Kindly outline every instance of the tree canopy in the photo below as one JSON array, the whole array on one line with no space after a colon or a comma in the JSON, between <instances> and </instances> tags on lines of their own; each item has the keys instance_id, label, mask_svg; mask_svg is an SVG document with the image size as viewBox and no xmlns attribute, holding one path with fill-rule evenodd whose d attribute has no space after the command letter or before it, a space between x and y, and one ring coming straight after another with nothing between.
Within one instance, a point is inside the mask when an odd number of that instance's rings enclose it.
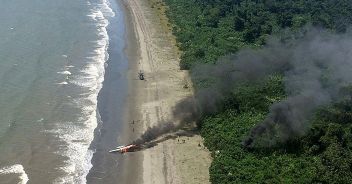
<instances>
[{"instance_id":1,"label":"tree canopy","mask_svg":"<svg viewBox=\"0 0 352 184\"><path fill-rule=\"evenodd\" d=\"M311 126L304 136L296 137L284 143L270 147L247 149L242 146L242 141L256 124L264 119L270 106L274 103L286 97L284 86L283 77L279 74L266 78L262 84L243 84L238 88L232 90L230 94L222 103L222 108L216 114L206 115L201 119L200 130L206 145L212 153L214 159L210 168L210 174L211 182L220 184L235 183L352 183L352 104L351 87L347 87L341 92L346 93L346 99L319 109L311 120ZM243 48L258 48L265 44L269 35L277 34L288 28L291 32L300 30L303 26L308 25L324 28L337 33L345 32L352 21L352 2L348 0L163 0L168 7L167 14L173 26L173 33L177 37L178 45L182 52L180 68L185 69L192 69L196 63L216 63L221 56L236 52Z\"/></svg>"}]
</instances>

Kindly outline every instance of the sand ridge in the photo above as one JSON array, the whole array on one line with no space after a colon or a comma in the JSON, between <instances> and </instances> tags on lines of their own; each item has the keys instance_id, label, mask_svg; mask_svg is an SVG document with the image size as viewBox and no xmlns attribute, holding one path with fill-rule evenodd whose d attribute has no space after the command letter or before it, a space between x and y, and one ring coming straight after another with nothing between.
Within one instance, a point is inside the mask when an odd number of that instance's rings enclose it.
<instances>
[{"instance_id":1,"label":"sand ridge","mask_svg":"<svg viewBox=\"0 0 352 184\"><path fill-rule=\"evenodd\" d=\"M184 88L185 84L190 84L188 72L179 70L179 60L180 56L173 37L170 32L162 28L160 19L147 0L122 0L127 10L130 15L138 49L138 55L134 64L130 69L130 80L136 80L132 82L133 94L129 99L134 101L130 107L130 113L128 121L133 123L127 129L130 133L135 135L140 134L150 126L153 126L162 121L172 119L172 107L176 105L180 100L192 95L192 88ZM202 144L202 139L198 134L191 137L180 137L177 139L171 139L160 143L156 146L138 153L144 159L140 159L142 163L130 162L136 164L141 164L142 168L141 179L136 179L136 183L155 184L173 183L174 184L209 183L209 176L208 169L210 165L211 158L209 153ZM140 69L145 73L146 81L138 81L137 74ZM132 135L130 139L135 138Z\"/></svg>"}]
</instances>

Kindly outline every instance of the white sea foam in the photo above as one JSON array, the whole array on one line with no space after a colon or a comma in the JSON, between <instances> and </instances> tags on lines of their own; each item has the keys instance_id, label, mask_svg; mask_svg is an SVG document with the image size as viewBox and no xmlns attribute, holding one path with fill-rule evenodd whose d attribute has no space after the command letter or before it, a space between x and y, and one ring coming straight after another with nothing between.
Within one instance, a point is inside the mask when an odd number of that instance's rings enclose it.
<instances>
[{"instance_id":1,"label":"white sea foam","mask_svg":"<svg viewBox=\"0 0 352 184\"><path fill-rule=\"evenodd\" d=\"M62 85L67 85L69 83L65 81L61 82L55 84Z\"/></svg>"},{"instance_id":2,"label":"white sea foam","mask_svg":"<svg viewBox=\"0 0 352 184\"><path fill-rule=\"evenodd\" d=\"M108 57L107 51L109 43L109 39L107 31L108 21L108 17L116 16L109 6L109 2L106 0L100 0L99 4L94 3L87 1L88 6L92 7L91 12L88 16L94 22L97 27L99 40L91 43L95 46L94 52L93 50L86 59L87 60L86 64L81 71L72 75L70 71L57 72L61 74L70 75L70 83L83 88L83 90L79 97L72 98L69 103L81 110L81 118L78 118L76 122L67 122L57 123L55 127L47 132L66 143L57 150L56 154L68 157L64 165L60 169L68 174L66 176L56 179L53 183L86 183L86 177L92 166L91 161L94 151L89 149L91 143L94 137L94 131L97 126L97 97L102 85L104 78L104 65ZM68 84L63 82L59 84ZM72 66L67 66L68 68Z\"/></svg>"},{"instance_id":3,"label":"white sea foam","mask_svg":"<svg viewBox=\"0 0 352 184\"><path fill-rule=\"evenodd\" d=\"M24 168L23 166L19 164L14 164L16 165L8 166L4 167L0 169L0 175L13 174L19 174L20 183L19 181L18 184L26 184L29 180L28 176L24 170Z\"/></svg>"},{"instance_id":4,"label":"white sea foam","mask_svg":"<svg viewBox=\"0 0 352 184\"><path fill-rule=\"evenodd\" d=\"M75 66L71 65L67 65L69 66L65 66L65 68L73 68Z\"/></svg>"},{"instance_id":5,"label":"white sea foam","mask_svg":"<svg viewBox=\"0 0 352 184\"><path fill-rule=\"evenodd\" d=\"M58 74L71 75L71 72L69 71L60 71L62 72L57 72Z\"/></svg>"}]
</instances>

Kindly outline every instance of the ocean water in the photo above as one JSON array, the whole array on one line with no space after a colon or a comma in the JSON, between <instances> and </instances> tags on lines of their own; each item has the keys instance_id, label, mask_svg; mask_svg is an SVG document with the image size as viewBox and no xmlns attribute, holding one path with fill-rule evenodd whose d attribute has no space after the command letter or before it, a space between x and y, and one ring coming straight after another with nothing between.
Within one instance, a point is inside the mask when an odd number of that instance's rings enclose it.
<instances>
[{"instance_id":1,"label":"ocean water","mask_svg":"<svg viewBox=\"0 0 352 184\"><path fill-rule=\"evenodd\" d=\"M94 138L94 132L100 120L97 108L97 97L102 85L108 55L109 37L107 29L110 20L122 13L111 10L109 0L2 0L0 8L0 183L86 183L86 177L92 166L91 161L94 151L90 146Z\"/></svg>"}]
</instances>

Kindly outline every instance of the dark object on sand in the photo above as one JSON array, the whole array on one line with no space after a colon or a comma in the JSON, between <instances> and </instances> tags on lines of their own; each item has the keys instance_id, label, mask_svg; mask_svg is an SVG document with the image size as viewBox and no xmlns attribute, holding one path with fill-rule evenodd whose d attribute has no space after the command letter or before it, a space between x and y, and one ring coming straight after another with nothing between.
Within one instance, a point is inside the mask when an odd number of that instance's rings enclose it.
<instances>
[{"instance_id":1,"label":"dark object on sand","mask_svg":"<svg viewBox=\"0 0 352 184\"><path fill-rule=\"evenodd\" d=\"M138 146L133 144L132 144L125 146L126 145L116 147L116 149L110 150L109 153L111 153L118 152L122 154L124 153L137 151L138 150Z\"/></svg>"},{"instance_id":2,"label":"dark object on sand","mask_svg":"<svg viewBox=\"0 0 352 184\"><path fill-rule=\"evenodd\" d=\"M144 73L141 71L138 73L139 77L140 80L144 80Z\"/></svg>"}]
</instances>

